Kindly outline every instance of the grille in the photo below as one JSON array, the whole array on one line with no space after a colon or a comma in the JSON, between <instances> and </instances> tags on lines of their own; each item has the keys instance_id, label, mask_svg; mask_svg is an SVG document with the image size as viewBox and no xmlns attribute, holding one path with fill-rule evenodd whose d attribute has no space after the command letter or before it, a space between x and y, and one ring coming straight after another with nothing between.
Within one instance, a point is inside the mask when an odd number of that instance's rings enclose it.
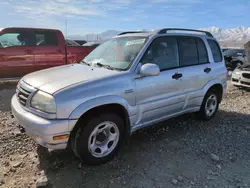
<instances>
[{"instance_id":1,"label":"grille","mask_svg":"<svg viewBox=\"0 0 250 188\"><path fill-rule=\"evenodd\" d=\"M248 82L241 81L242 84L246 85L250 85L250 83Z\"/></svg>"},{"instance_id":2,"label":"grille","mask_svg":"<svg viewBox=\"0 0 250 188\"><path fill-rule=\"evenodd\" d=\"M245 78L250 79L250 74L246 73L244 73L241 75Z\"/></svg>"},{"instance_id":3,"label":"grille","mask_svg":"<svg viewBox=\"0 0 250 188\"><path fill-rule=\"evenodd\" d=\"M233 83L234 82L238 82L240 80L238 79L232 78Z\"/></svg>"},{"instance_id":4,"label":"grille","mask_svg":"<svg viewBox=\"0 0 250 188\"><path fill-rule=\"evenodd\" d=\"M31 95L35 90L35 89L24 82L22 81L20 81L17 87L16 91L16 95L19 101L22 106L26 106L29 98Z\"/></svg>"}]
</instances>

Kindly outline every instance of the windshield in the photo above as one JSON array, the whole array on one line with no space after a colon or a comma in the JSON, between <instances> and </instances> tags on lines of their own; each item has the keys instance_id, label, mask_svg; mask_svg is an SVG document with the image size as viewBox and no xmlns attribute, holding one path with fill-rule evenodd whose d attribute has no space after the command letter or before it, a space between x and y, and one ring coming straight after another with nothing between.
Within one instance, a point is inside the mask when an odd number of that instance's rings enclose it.
<instances>
[{"instance_id":1,"label":"windshield","mask_svg":"<svg viewBox=\"0 0 250 188\"><path fill-rule=\"evenodd\" d=\"M96 64L101 64L106 65L112 68L122 70L126 70L140 51L145 43L147 39L147 37L142 37L136 36L138 37L124 37L114 38L107 41L101 44L96 48L87 56L83 59L84 62L91 65Z\"/></svg>"},{"instance_id":2,"label":"windshield","mask_svg":"<svg viewBox=\"0 0 250 188\"><path fill-rule=\"evenodd\" d=\"M237 53L242 53L245 51L242 49L232 49L234 50L231 49L229 50L227 50L223 52L223 55L226 56L237 56Z\"/></svg>"}]
</instances>

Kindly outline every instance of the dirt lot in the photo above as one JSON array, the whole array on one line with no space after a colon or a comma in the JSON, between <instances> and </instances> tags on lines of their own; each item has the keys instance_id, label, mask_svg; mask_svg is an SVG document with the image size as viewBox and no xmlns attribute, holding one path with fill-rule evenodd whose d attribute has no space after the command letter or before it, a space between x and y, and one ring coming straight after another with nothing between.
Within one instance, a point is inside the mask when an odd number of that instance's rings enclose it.
<instances>
[{"instance_id":1,"label":"dirt lot","mask_svg":"<svg viewBox=\"0 0 250 188\"><path fill-rule=\"evenodd\" d=\"M227 96L221 104L219 113L211 122L201 122L197 120L191 115L187 115L177 118L169 120L158 125L138 132L133 135L129 144L123 147L118 156L112 161L104 165L93 167L82 164L68 151L48 151L41 147L37 147L35 143L24 134L20 134L15 126L15 122L10 116L10 100L15 90L15 85L5 86L0 86L0 183L1 187L35 187L37 182L46 184L48 179L49 187L97 187L104 188L108 187L115 188L121 187L136 188L150 188L154 187L159 188L185 187L208 188L231 188L250 187L250 92L235 88L229 84Z\"/></svg>"}]
</instances>

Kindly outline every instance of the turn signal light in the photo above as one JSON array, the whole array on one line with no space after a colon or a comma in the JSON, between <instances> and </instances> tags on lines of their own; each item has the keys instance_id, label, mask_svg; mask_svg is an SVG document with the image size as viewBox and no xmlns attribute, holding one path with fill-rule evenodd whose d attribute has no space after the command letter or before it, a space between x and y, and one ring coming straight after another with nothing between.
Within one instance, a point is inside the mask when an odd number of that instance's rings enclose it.
<instances>
[{"instance_id":1,"label":"turn signal light","mask_svg":"<svg viewBox=\"0 0 250 188\"><path fill-rule=\"evenodd\" d=\"M69 138L69 137L68 133L67 135L63 135L55 136L54 135L53 140L61 140Z\"/></svg>"}]
</instances>

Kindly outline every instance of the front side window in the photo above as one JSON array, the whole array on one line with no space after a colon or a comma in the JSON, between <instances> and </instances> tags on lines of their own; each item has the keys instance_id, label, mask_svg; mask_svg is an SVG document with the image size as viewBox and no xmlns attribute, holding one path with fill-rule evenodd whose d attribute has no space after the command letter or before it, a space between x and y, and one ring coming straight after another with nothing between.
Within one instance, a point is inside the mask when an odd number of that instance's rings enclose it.
<instances>
[{"instance_id":1,"label":"front side window","mask_svg":"<svg viewBox=\"0 0 250 188\"><path fill-rule=\"evenodd\" d=\"M179 62L178 49L177 40L173 37L159 37L154 40L144 55L141 61L142 64L151 63L158 65L161 71L173 68L177 68L179 66Z\"/></svg>"},{"instance_id":2,"label":"front side window","mask_svg":"<svg viewBox=\"0 0 250 188\"><path fill-rule=\"evenodd\" d=\"M131 64L144 45L147 39L147 37L139 37L141 36L134 37L130 36L132 37L120 37L111 39L101 44L97 47L87 56L82 60L90 65L99 64L97 63L102 64L108 66L115 69L126 70Z\"/></svg>"},{"instance_id":3,"label":"front side window","mask_svg":"<svg viewBox=\"0 0 250 188\"><path fill-rule=\"evenodd\" d=\"M195 39L193 38L181 38L179 42L180 48L180 54L181 66L186 66L197 65L198 63L198 52Z\"/></svg>"},{"instance_id":4,"label":"front side window","mask_svg":"<svg viewBox=\"0 0 250 188\"><path fill-rule=\"evenodd\" d=\"M220 48L217 42L214 40L209 39L208 42L209 45L211 49L214 61L215 62L222 62L222 56Z\"/></svg>"},{"instance_id":5,"label":"front side window","mask_svg":"<svg viewBox=\"0 0 250 188\"><path fill-rule=\"evenodd\" d=\"M25 32L11 32L9 33L5 33L1 35L0 36L0 48L5 48L15 46L23 46L27 45L27 36Z\"/></svg>"}]
</instances>

